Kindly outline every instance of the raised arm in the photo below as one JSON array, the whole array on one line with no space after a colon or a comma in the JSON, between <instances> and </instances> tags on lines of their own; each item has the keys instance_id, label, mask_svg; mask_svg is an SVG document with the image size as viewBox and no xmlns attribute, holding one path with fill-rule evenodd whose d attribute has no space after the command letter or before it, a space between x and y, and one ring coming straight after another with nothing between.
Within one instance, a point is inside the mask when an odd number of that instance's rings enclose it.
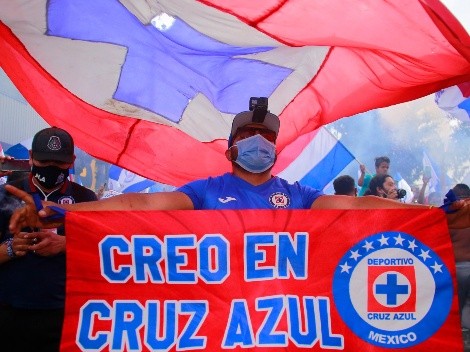
<instances>
[{"instance_id":1,"label":"raised arm","mask_svg":"<svg viewBox=\"0 0 470 352\"><path fill-rule=\"evenodd\" d=\"M423 175L423 184L419 192L418 199L417 197L417 202L420 204L424 204L425 202L425 192L427 185L431 178Z\"/></svg>"},{"instance_id":2,"label":"raised arm","mask_svg":"<svg viewBox=\"0 0 470 352\"><path fill-rule=\"evenodd\" d=\"M75 204L59 204L48 202L43 202L44 208L38 212L33 199L31 195L10 185L6 185L6 190L20 199L25 203L24 206L16 210L13 214L10 221L10 231L17 233L24 227L28 226L33 227L46 228L57 227L64 219L50 222L46 218L56 213L48 206L59 207L68 211L89 211L112 210L174 210L178 209L185 210L192 210L193 206L192 202L188 196L181 192L164 192L144 194L142 193L128 193L97 201L79 203Z\"/></svg>"},{"instance_id":3,"label":"raised arm","mask_svg":"<svg viewBox=\"0 0 470 352\"><path fill-rule=\"evenodd\" d=\"M366 171L365 165L361 164L360 167L360 175L357 182L360 187L362 187L364 182L364 179Z\"/></svg>"}]
</instances>

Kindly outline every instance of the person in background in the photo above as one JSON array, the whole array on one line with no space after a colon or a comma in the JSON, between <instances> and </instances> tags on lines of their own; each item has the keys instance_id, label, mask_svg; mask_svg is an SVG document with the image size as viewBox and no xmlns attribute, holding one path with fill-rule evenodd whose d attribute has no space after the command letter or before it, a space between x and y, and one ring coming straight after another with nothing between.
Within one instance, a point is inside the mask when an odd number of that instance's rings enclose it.
<instances>
[{"instance_id":1,"label":"person in background","mask_svg":"<svg viewBox=\"0 0 470 352\"><path fill-rule=\"evenodd\" d=\"M368 190L364 195L371 195L398 201L399 200L398 191L397 187L394 180L391 175L385 174L378 174L373 177L370 181Z\"/></svg>"},{"instance_id":2,"label":"person in background","mask_svg":"<svg viewBox=\"0 0 470 352\"><path fill-rule=\"evenodd\" d=\"M430 176L423 175L422 180L423 178L423 183L417 194L416 202L420 204L426 204L425 194L426 190L426 188L431 178Z\"/></svg>"},{"instance_id":3,"label":"person in background","mask_svg":"<svg viewBox=\"0 0 470 352\"><path fill-rule=\"evenodd\" d=\"M35 228L30 234L35 237L24 241L31 247L18 256L14 248L15 239L8 229L8 225L13 209L4 208L0 213L0 344L2 351L59 351L64 312L66 268L65 249L65 234L63 226L50 229ZM67 176L75 159L73 139L69 133L59 128L53 127L41 130L34 136L30 153L31 172L22 174L19 179L13 180L10 184L26 192L39 200L45 200L60 204L71 204L96 200L95 192L68 180ZM14 200L4 199L1 204L13 204ZM17 235L25 234L21 232Z\"/></svg>"},{"instance_id":4,"label":"person in background","mask_svg":"<svg viewBox=\"0 0 470 352\"><path fill-rule=\"evenodd\" d=\"M361 173L358 179L358 184L361 188L359 192L359 196L363 196L369 188L369 184L374 175L383 175L387 174L390 166L390 159L386 156L375 157L375 167L376 173L373 175L366 172L365 165L361 164L360 167L360 171Z\"/></svg>"},{"instance_id":5,"label":"person in background","mask_svg":"<svg viewBox=\"0 0 470 352\"><path fill-rule=\"evenodd\" d=\"M456 264L456 272L460 315L462 330L466 347L470 348L470 264L470 227L463 229L450 229L450 233ZM461 183L454 186L452 190L458 199L470 199L470 187L466 184Z\"/></svg>"},{"instance_id":6,"label":"person in background","mask_svg":"<svg viewBox=\"0 0 470 352\"><path fill-rule=\"evenodd\" d=\"M357 188L355 182L355 181L351 176L347 175L342 175L338 177L333 181L333 186L335 191L335 195L357 196Z\"/></svg>"}]
</instances>

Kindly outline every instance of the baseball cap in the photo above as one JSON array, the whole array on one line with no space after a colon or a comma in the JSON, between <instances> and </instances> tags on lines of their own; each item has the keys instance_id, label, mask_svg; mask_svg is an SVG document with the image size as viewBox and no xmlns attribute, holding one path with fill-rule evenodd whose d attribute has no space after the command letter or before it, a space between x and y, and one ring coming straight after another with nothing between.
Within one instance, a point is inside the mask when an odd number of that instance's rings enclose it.
<instances>
[{"instance_id":1,"label":"baseball cap","mask_svg":"<svg viewBox=\"0 0 470 352\"><path fill-rule=\"evenodd\" d=\"M50 127L37 132L32 141L32 157L37 160L42 161L56 161L70 163L74 161L74 144L72 136L66 131L57 127Z\"/></svg>"},{"instance_id":2,"label":"baseball cap","mask_svg":"<svg viewBox=\"0 0 470 352\"><path fill-rule=\"evenodd\" d=\"M263 121L255 120L253 119L254 111L245 111L237 114L234 118L232 124L231 132L229 140L232 140L238 129L239 128L249 124L254 124L252 123L260 124L266 127L266 128L275 132L277 137L279 131L280 125L280 121L277 115L267 112L265 116Z\"/></svg>"}]
</instances>

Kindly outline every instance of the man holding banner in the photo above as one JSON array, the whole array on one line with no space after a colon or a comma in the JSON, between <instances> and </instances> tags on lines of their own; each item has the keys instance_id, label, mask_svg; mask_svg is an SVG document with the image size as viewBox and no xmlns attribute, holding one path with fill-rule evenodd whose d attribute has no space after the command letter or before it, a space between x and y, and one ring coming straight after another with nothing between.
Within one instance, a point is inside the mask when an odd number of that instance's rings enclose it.
<instances>
[{"instance_id":1,"label":"man holding banner","mask_svg":"<svg viewBox=\"0 0 470 352\"><path fill-rule=\"evenodd\" d=\"M405 204L377 197L328 196L315 189L287 182L270 174L275 161L275 145L280 123L277 116L256 105L249 111L240 113L234 118L226 156L232 163L232 173L190 183L173 192L146 194L125 194L95 202L58 206L45 202L46 207L39 211L29 195L12 187L6 189L25 202L25 206L14 213L9 229L16 234L13 249L19 257L39 245L27 243L35 236L18 232L24 226L45 227L62 223L64 219L46 218L64 210L79 211L68 214L67 227L80 233L68 240L68 313L64 327L62 347L99 350L107 346L113 350L140 350L144 343L149 350L189 349L212 350L255 347L312 347L319 344L323 347L339 349L355 344L362 351L370 344L386 347L434 346L432 337L439 328L439 339L447 333L454 334L458 315L452 290L450 246L441 246L446 237L443 213L433 209L434 236L430 240L434 248L446 249L444 262L424 242L429 233L424 212L414 213L410 209L429 209L429 206ZM447 215L448 227L470 227L469 202L457 201L451 205L459 211ZM367 217L345 212L340 209L377 209L372 222ZM258 211L254 209L329 209L318 213ZM174 212L178 210L224 210L253 209L242 214L231 212ZM290 323L285 327L285 321L275 329L276 320L285 314ZM298 322L302 314L309 324L305 332ZM263 247L277 247L277 255L271 256ZM178 320L189 315L193 316L186 325ZM194 256L181 253L186 248L196 252ZM269 310L264 324L260 313ZM362 227L352 226L359 218ZM314 260L326 255L321 264ZM401 226L405 231L389 231ZM164 309L164 322L158 319ZM309 214L322 216L311 220ZM392 293L387 286L397 286ZM420 224L416 232L412 224ZM127 212L118 216L114 211ZM169 210L154 213L149 210ZM419 292L430 292L423 297ZM344 322L339 322L338 311ZM334 299L337 311L331 305Z\"/></svg>"},{"instance_id":2,"label":"man holding banner","mask_svg":"<svg viewBox=\"0 0 470 352\"><path fill-rule=\"evenodd\" d=\"M267 110L267 98L251 98L249 111L239 113L234 118L229 139L229 147L225 153L227 159L232 162L232 172L216 177L194 181L172 192L164 192L148 194L138 194L128 193L100 201L69 205L59 205L62 209L75 211L100 210L177 210L232 209L387 209L408 207L417 208L430 208L423 205L408 205L377 197L353 198L355 197L325 195L320 191L298 183L290 184L280 178L272 176L271 171L276 159L275 144L280 125L279 118ZM11 230L17 233L23 226L46 226L41 220L56 212L49 207L37 211L33 200L25 193L7 185L7 190L22 199L27 205L12 215ZM458 201L451 204L454 209L461 209L456 213L446 214L450 227L470 227L470 207L468 202ZM18 243L14 250L22 252L26 247ZM60 211L56 205L55 210Z\"/></svg>"}]
</instances>

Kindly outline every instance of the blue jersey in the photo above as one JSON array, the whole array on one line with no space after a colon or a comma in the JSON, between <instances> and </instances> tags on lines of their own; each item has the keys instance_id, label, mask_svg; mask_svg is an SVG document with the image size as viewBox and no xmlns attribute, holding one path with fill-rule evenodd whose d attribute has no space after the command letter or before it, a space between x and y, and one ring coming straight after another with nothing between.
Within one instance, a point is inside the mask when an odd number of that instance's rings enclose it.
<instances>
[{"instance_id":1,"label":"blue jersey","mask_svg":"<svg viewBox=\"0 0 470 352\"><path fill-rule=\"evenodd\" d=\"M260 185L255 186L230 173L224 175L191 182L179 188L178 191L182 192L189 196L192 201L195 210L218 209L309 209L315 200L324 193L313 188L301 185L297 182L290 184L285 180L278 177L273 177L268 181Z\"/></svg>"}]
</instances>

